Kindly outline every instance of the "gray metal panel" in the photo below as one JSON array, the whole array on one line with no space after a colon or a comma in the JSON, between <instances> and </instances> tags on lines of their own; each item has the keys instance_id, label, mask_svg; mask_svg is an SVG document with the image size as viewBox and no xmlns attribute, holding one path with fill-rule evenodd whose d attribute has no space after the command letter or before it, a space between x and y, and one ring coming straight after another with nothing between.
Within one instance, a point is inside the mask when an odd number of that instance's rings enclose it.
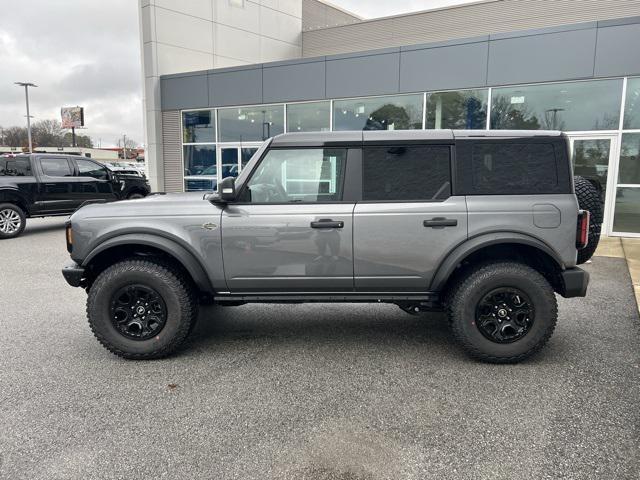
<instances>
[{"instance_id":1,"label":"gray metal panel","mask_svg":"<svg viewBox=\"0 0 640 480\"><path fill-rule=\"evenodd\" d=\"M571 31L500 40L491 40L489 47L488 81L489 85L533 82L591 77L593 73L593 62L596 40L596 29Z\"/></svg>"},{"instance_id":2,"label":"gray metal panel","mask_svg":"<svg viewBox=\"0 0 640 480\"><path fill-rule=\"evenodd\" d=\"M166 111L162 113L162 135L164 176L165 180L164 191L169 192L183 192L183 168L181 146L181 120L179 111Z\"/></svg>"},{"instance_id":3,"label":"gray metal panel","mask_svg":"<svg viewBox=\"0 0 640 480\"><path fill-rule=\"evenodd\" d=\"M400 91L405 92L428 90L449 89L485 86L487 79L488 42L481 42L454 46L407 51L401 51L400 74Z\"/></svg>"},{"instance_id":4,"label":"gray metal panel","mask_svg":"<svg viewBox=\"0 0 640 480\"><path fill-rule=\"evenodd\" d=\"M595 69L594 74L599 77L610 76L634 74L640 74L640 41L640 24L630 24L628 25L615 26L598 29L598 38L595 61Z\"/></svg>"},{"instance_id":5,"label":"gray metal panel","mask_svg":"<svg viewBox=\"0 0 640 480\"><path fill-rule=\"evenodd\" d=\"M325 61L306 63L294 65L287 65L263 68L263 102L271 102L305 100L320 99L325 98Z\"/></svg>"},{"instance_id":6,"label":"gray metal panel","mask_svg":"<svg viewBox=\"0 0 640 480\"><path fill-rule=\"evenodd\" d=\"M399 89L399 73L400 51L393 53L327 60L326 65L326 94L328 98L397 93Z\"/></svg>"},{"instance_id":7,"label":"gray metal panel","mask_svg":"<svg viewBox=\"0 0 640 480\"><path fill-rule=\"evenodd\" d=\"M263 99L262 78L262 65L254 69L230 70L208 74L209 100L209 106L229 106L262 103Z\"/></svg>"},{"instance_id":8,"label":"gray metal panel","mask_svg":"<svg viewBox=\"0 0 640 480\"><path fill-rule=\"evenodd\" d=\"M161 106L162 110L196 108L208 105L207 74L201 74L199 75L194 75L166 78L161 78Z\"/></svg>"}]
</instances>

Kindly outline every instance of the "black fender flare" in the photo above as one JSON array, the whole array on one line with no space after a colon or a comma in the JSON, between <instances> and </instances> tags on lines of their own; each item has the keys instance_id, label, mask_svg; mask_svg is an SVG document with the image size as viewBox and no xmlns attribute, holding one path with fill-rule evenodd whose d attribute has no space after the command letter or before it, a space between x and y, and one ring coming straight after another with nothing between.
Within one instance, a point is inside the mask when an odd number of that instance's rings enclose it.
<instances>
[{"instance_id":1,"label":"black fender flare","mask_svg":"<svg viewBox=\"0 0 640 480\"><path fill-rule=\"evenodd\" d=\"M473 253L483 248L494 245L505 244L518 244L525 245L539 249L553 259L561 270L565 269L564 263L558 254L549 246L541 240L525 234L514 232L493 232L479 235L468 239L451 250L440 264L434 276L429 289L431 291L441 291L456 268L464 259Z\"/></svg>"},{"instance_id":2,"label":"black fender flare","mask_svg":"<svg viewBox=\"0 0 640 480\"><path fill-rule=\"evenodd\" d=\"M176 259L187 271L191 276L198 288L203 292L213 294L214 292L213 286L203 267L194 256L191 252L173 240L157 235L145 233L140 233L136 234L124 234L110 238L93 249L85 258L82 262L82 267L87 267L96 256L105 251L111 248L124 245L143 245L153 247Z\"/></svg>"}]
</instances>

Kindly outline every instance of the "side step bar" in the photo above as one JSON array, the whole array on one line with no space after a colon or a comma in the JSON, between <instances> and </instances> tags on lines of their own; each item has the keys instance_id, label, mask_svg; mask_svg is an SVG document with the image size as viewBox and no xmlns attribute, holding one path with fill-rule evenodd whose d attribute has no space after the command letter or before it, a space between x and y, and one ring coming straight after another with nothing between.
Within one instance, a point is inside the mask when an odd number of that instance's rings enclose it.
<instances>
[{"instance_id":1,"label":"side step bar","mask_svg":"<svg viewBox=\"0 0 640 480\"><path fill-rule=\"evenodd\" d=\"M354 302L381 303L412 302L432 304L436 305L439 301L439 295L434 292L419 292L414 294L400 293L335 293L319 294L301 293L297 294L293 293L282 294L278 293L235 294L227 292L215 294L214 299L215 303L233 302L262 303L295 303L318 302L340 302L349 303Z\"/></svg>"}]
</instances>

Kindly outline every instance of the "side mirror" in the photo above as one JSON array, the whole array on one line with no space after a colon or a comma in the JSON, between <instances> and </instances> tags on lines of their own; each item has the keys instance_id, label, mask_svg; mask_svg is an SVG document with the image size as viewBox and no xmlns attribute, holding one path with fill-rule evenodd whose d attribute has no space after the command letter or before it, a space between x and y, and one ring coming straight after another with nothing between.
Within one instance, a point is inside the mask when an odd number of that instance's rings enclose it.
<instances>
[{"instance_id":1,"label":"side mirror","mask_svg":"<svg viewBox=\"0 0 640 480\"><path fill-rule=\"evenodd\" d=\"M219 198L224 202L233 202L236 198L235 177L225 177L218 185L218 190Z\"/></svg>"}]
</instances>

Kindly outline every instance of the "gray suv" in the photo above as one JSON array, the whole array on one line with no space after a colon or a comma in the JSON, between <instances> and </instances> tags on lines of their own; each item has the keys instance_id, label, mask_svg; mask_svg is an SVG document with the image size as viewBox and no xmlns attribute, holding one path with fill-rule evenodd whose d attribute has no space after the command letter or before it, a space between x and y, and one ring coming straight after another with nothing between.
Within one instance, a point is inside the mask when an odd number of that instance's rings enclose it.
<instances>
[{"instance_id":1,"label":"gray suv","mask_svg":"<svg viewBox=\"0 0 640 480\"><path fill-rule=\"evenodd\" d=\"M488 362L518 362L541 349L553 332L557 318L556 292L565 297L585 297L589 275L577 266L578 251L588 245L589 213L579 209L566 137L558 131L434 131L380 131L283 134L265 142L237 178L225 178L213 193L157 194L142 200L85 206L72 215L67 226L67 246L73 261L62 269L68 284L86 288L89 325L100 342L111 352L129 359L154 359L175 352L193 329L201 300L229 306L247 303L356 302L384 302L396 304L409 313L446 309L453 336L470 356Z\"/></svg>"}]
</instances>

